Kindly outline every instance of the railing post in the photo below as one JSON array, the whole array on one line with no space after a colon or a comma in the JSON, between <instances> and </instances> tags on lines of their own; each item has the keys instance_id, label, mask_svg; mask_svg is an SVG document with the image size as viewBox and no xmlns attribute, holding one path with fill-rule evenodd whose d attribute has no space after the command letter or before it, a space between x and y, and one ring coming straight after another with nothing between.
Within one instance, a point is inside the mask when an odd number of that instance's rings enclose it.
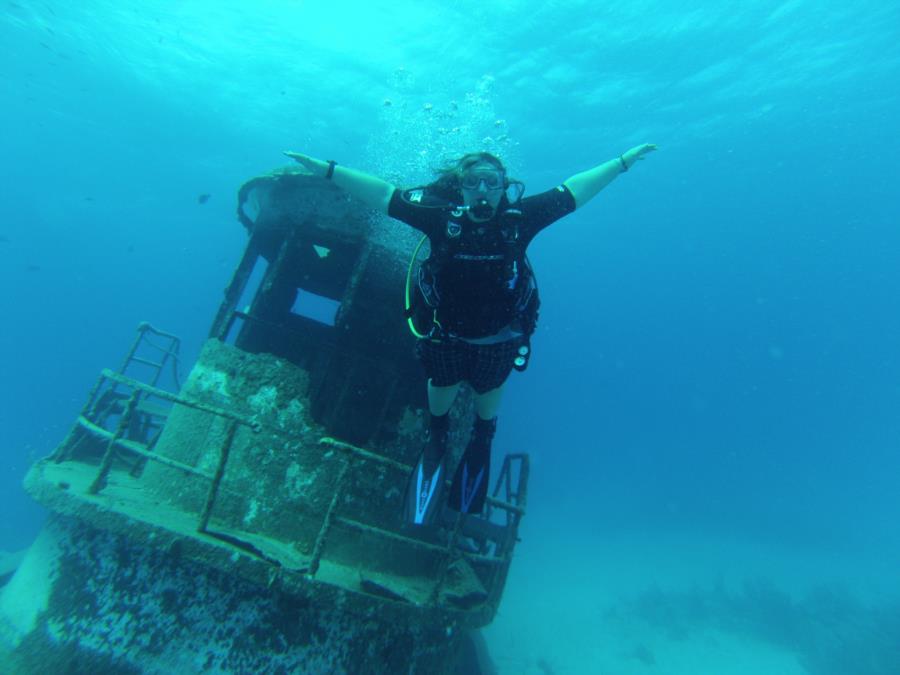
<instances>
[{"instance_id":1,"label":"railing post","mask_svg":"<svg viewBox=\"0 0 900 675\"><path fill-rule=\"evenodd\" d=\"M333 495L321 527L315 542L309 566L309 575L314 576L317 572L327 536L330 531L333 519L333 515L343 491L344 481L350 465L349 460L343 464L338 477Z\"/></svg>"},{"instance_id":2,"label":"railing post","mask_svg":"<svg viewBox=\"0 0 900 675\"><path fill-rule=\"evenodd\" d=\"M437 606L439 602L440 592L445 582L450 565L455 559L459 557L456 551L456 541L464 519L466 516L460 512L456 518L454 528L450 536L442 558L436 581L433 587L428 600L428 605Z\"/></svg>"},{"instance_id":3,"label":"railing post","mask_svg":"<svg viewBox=\"0 0 900 675\"><path fill-rule=\"evenodd\" d=\"M238 424L236 420L230 420L227 427L224 440L220 449L220 454L217 468L210 485L198 527L198 532L202 533L206 532L211 513L220 484L223 477L233 441Z\"/></svg>"},{"instance_id":4,"label":"railing post","mask_svg":"<svg viewBox=\"0 0 900 675\"><path fill-rule=\"evenodd\" d=\"M139 400L141 394L140 390L135 389L132 393L127 402L114 434L108 441L106 450L102 459L100 469L97 476L91 485L88 490L89 494L96 494L100 492L106 484L106 480L115 458L116 446L116 441L123 436L129 427L131 418Z\"/></svg>"},{"instance_id":5,"label":"railing post","mask_svg":"<svg viewBox=\"0 0 900 675\"><path fill-rule=\"evenodd\" d=\"M54 462L59 463L67 460L71 455L71 446L74 442L74 438L79 425L74 424L70 429L66 437L50 457ZM97 394L106 378L101 374L91 390L84 405L81 410L80 417L88 417L90 409L94 404Z\"/></svg>"}]
</instances>

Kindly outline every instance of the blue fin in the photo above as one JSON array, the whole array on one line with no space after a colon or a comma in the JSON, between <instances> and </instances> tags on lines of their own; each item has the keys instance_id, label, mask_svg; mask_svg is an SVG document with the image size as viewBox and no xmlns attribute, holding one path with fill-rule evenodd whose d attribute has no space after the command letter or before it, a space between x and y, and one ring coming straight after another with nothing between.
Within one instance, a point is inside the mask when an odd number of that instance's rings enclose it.
<instances>
[{"instance_id":1,"label":"blue fin","mask_svg":"<svg viewBox=\"0 0 900 675\"><path fill-rule=\"evenodd\" d=\"M443 506L444 487L446 482L446 462L443 456L436 461L427 461L427 449L420 456L409 478L404 501L404 521L414 525L431 525Z\"/></svg>"}]
</instances>

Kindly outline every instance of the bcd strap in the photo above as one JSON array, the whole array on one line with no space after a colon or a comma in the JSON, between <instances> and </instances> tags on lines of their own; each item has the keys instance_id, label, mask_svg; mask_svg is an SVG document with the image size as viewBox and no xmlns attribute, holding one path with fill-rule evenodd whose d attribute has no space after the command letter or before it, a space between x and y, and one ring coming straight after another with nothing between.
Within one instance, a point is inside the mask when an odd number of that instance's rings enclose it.
<instances>
[{"instance_id":1,"label":"bcd strap","mask_svg":"<svg viewBox=\"0 0 900 675\"><path fill-rule=\"evenodd\" d=\"M423 236L413 253L407 273L404 315L413 334L418 337L446 336L438 316L440 301L435 284L437 276L458 249L462 239L463 225L450 217L439 241L434 245L431 256L421 266L417 275L418 295L415 304L410 295L412 271L421 248L428 236ZM539 304L539 300L534 273L519 239L522 211L514 206L507 206L498 216L500 231L504 246L504 280L497 279L511 292L518 284L522 296L517 299L515 305L515 320L527 339L535 329ZM403 198L410 203L431 208L442 208L460 218L463 212L453 213L454 204L440 198L429 195L429 190L422 188L401 192ZM416 316L431 325L425 330L419 330L415 324Z\"/></svg>"}]
</instances>

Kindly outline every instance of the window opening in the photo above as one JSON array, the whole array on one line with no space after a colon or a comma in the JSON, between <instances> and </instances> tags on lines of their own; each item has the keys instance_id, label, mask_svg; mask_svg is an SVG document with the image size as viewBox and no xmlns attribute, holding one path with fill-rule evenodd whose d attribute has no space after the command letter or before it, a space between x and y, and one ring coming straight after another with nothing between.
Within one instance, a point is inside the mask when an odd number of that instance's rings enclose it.
<instances>
[{"instance_id":1,"label":"window opening","mask_svg":"<svg viewBox=\"0 0 900 675\"><path fill-rule=\"evenodd\" d=\"M240 313L249 314L252 302L257 293L266 273L269 263L263 256L258 256L254 264L254 266L235 308ZM245 321L241 314L236 314L230 326L224 341L228 344L233 344L239 332Z\"/></svg>"},{"instance_id":2,"label":"window opening","mask_svg":"<svg viewBox=\"0 0 900 675\"><path fill-rule=\"evenodd\" d=\"M336 300L312 293L298 287L296 299L291 309L291 313L307 318L311 319L329 326L334 326L337 313L341 303Z\"/></svg>"}]
</instances>

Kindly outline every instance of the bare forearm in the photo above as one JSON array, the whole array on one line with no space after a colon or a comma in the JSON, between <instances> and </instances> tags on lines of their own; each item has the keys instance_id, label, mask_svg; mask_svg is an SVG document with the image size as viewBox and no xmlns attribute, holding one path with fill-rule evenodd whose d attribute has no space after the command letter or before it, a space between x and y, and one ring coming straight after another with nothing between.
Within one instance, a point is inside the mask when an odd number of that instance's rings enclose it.
<instances>
[{"instance_id":1,"label":"bare forearm","mask_svg":"<svg viewBox=\"0 0 900 675\"><path fill-rule=\"evenodd\" d=\"M391 197L395 189L394 185L375 176L347 167L335 166L332 180L340 187L355 196L368 205L386 214Z\"/></svg>"},{"instance_id":2,"label":"bare forearm","mask_svg":"<svg viewBox=\"0 0 900 675\"><path fill-rule=\"evenodd\" d=\"M332 181L338 186L373 208L387 214L389 203L395 189L394 185L377 177L361 171L335 164L333 169L329 176L329 162L298 153L292 152L285 152L285 154L301 164L314 175L325 177Z\"/></svg>"},{"instance_id":3,"label":"bare forearm","mask_svg":"<svg viewBox=\"0 0 900 675\"><path fill-rule=\"evenodd\" d=\"M644 143L628 150L618 157L610 160L591 169L579 173L564 181L564 185L568 188L575 200L576 208L580 208L595 196L619 175L634 166L636 162L644 159L647 154L657 149L656 144Z\"/></svg>"},{"instance_id":4,"label":"bare forearm","mask_svg":"<svg viewBox=\"0 0 900 675\"><path fill-rule=\"evenodd\" d=\"M625 170L623 165L619 158L615 158L588 170L578 173L563 182L575 199L576 208L580 208L597 194Z\"/></svg>"}]
</instances>

